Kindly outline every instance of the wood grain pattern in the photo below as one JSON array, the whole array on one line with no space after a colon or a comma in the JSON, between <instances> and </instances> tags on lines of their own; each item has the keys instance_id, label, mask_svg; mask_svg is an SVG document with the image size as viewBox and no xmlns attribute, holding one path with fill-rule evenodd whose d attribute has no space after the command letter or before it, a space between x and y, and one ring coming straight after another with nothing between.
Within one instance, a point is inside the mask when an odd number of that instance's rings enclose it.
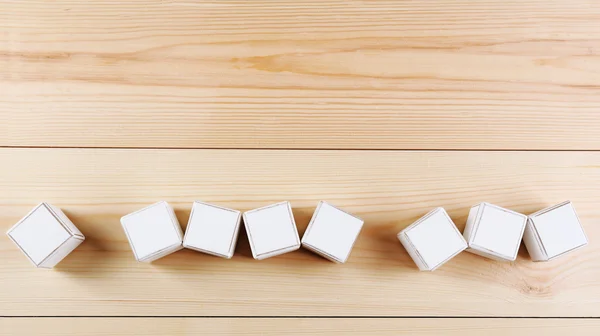
<instances>
[{"instance_id":1,"label":"wood grain pattern","mask_svg":"<svg viewBox=\"0 0 600 336\"><path fill-rule=\"evenodd\" d=\"M48 201L64 209L88 239L53 272L33 268L5 235L0 238L1 261L0 315L83 315L306 316L598 316L600 301L600 247L595 243L600 237L598 198L600 194L600 152L461 152L205 150L0 149L0 170L0 229L6 230L39 201ZM318 201L324 199L362 217L366 223L348 263L340 266L303 250L262 261L252 260L245 233L240 234L240 243L232 261L184 250L149 265L135 262L119 223L120 216L162 199L173 203L181 223L186 223L193 199L245 210L283 200L291 200L299 228L302 234ZM515 263L498 263L465 252L434 273L419 273L394 235L434 206L444 206L462 229L470 206L483 200L526 213L570 198L575 204L590 240L589 247L549 263L532 263L523 250Z\"/></svg>"},{"instance_id":2,"label":"wood grain pattern","mask_svg":"<svg viewBox=\"0 0 600 336\"><path fill-rule=\"evenodd\" d=\"M41 200L60 206L87 236L86 242L52 271L34 269L5 235L0 235L0 335L189 335L201 333L220 335L531 335L599 335L599 319L563 319L559 317L600 317L600 226L600 9L599 0L456 0L408 1L314 0L295 2L280 0L182 0L20 1L0 0L0 230L6 230ZM253 261L244 231L232 261L184 250L149 265L135 262L118 220L123 215L163 198L173 204L184 227L194 199L245 210L289 199L302 234L318 201L326 200L365 219L366 225L347 264L338 266L304 250L262 261ZM444 206L462 230L470 206L485 200L526 214L567 199L574 201L590 241L589 247L549 263L532 263L523 248L515 263L499 263L464 252L434 273L419 273L394 235L433 207ZM228 318L238 316L297 317L305 318ZM430 317L426 318L326 318L331 317ZM543 317L472 319L466 317Z\"/></svg>"},{"instance_id":3,"label":"wood grain pattern","mask_svg":"<svg viewBox=\"0 0 600 336\"><path fill-rule=\"evenodd\" d=\"M498 149L600 149L600 24L600 2L594 0L422 1L379 1L315 0L298 2L282 1L176 1L170 0L82 1L61 0L57 1L0 1L0 146L127 147L231 148Z\"/></svg>"},{"instance_id":4,"label":"wood grain pattern","mask_svg":"<svg viewBox=\"0 0 600 336\"><path fill-rule=\"evenodd\" d=\"M0 319L0 330L4 330L3 335L8 336L25 334L43 336L98 335L120 336L125 335L166 335L179 336L204 334L217 335L382 335L457 336L485 335L492 336L512 336L538 334L546 336L563 336L575 332L579 336L596 336L600 330L600 321L594 320L519 320L497 319L458 319L454 320L440 319L183 319L179 318L167 319L156 319L148 318L138 319L118 318L40 319L31 318L27 319Z\"/></svg>"}]
</instances>

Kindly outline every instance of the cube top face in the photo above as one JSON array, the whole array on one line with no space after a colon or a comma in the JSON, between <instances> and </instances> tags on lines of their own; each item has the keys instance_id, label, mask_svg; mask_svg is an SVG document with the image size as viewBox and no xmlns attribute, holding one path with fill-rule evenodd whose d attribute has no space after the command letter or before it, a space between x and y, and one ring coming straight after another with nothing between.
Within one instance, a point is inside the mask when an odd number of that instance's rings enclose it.
<instances>
[{"instance_id":1,"label":"cube top face","mask_svg":"<svg viewBox=\"0 0 600 336\"><path fill-rule=\"evenodd\" d=\"M291 207L290 202L284 202L245 212L243 216L247 232L253 255L255 259L263 259L271 255L275 255L299 247L300 242Z\"/></svg>"},{"instance_id":2,"label":"cube top face","mask_svg":"<svg viewBox=\"0 0 600 336\"><path fill-rule=\"evenodd\" d=\"M446 212L443 208L437 208L413 224L403 231L412 245L417 251L425 266L430 270L434 270L466 248L467 244L462 235L458 230Z\"/></svg>"},{"instance_id":3,"label":"cube top face","mask_svg":"<svg viewBox=\"0 0 600 336\"><path fill-rule=\"evenodd\" d=\"M56 215L50 205L43 203L33 209L27 216L22 219L9 230L7 234L19 247L34 264L38 266L73 236L73 235L61 221L59 216Z\"/></svg>"},{"instance_id":4,"label":"cube top face","mask_svg":"<svg viewBox=\"0 0 600 336\"><path fill-rule=\"evenodd\" d=\"M302 243L307 245L321 253L331 260L341 263L346 261L362 228L364 222L360 219L337 208L325 202L320 202L302 239Z\"/></svg>"},{"instance_id":5,"label":"cube top face","mask_svg":"<svg viewBox=\"0 0 600 336\"><path fill-rule=\"evenodd\" d=\"M469 246L483 250L506 260L515 260L517 255L518 251L527 222L527 216L516 212L487 203L481 203L479 207L475 221L475 227L469 239Z\"/></svg>"},{"instance_id":6,"label":"cube top face","mask_svg":"<svg viewBox=\"0 0 600 336\"><path fill-rule=\"evenodd\" d=\"M530 219L534 229L537 233L545 251L548 259L553 258L587 244L588 241L579 219L571 202L566 202L556 206L540 211L530 216Z\"/></svg>"},{"instance_id":7,"label":"cube top face","mask_svg":"<svg viewBox=\"0 0 600 336\"><path fill-rule=\"evenodd\" d=\"M162 201L125 216L121 218L121 222L137 260L141 261L149 258L156 254L177 244L181 245L182 241L181 230L172 210L167 202Z\"/></svg>"},{"instance_id":8,"label":"cube top face","mask_svg":"<svg viewBox=\"0 0 600 336\"><path fill-rule=\"evenodd\" d=\"M186 248L191 248L199 251L224 257L231 258L234 252L241 219L241 212L235 210L224 208L209 204L200 202L194 202L183 243Z\"/></svg>"}]
</instances>

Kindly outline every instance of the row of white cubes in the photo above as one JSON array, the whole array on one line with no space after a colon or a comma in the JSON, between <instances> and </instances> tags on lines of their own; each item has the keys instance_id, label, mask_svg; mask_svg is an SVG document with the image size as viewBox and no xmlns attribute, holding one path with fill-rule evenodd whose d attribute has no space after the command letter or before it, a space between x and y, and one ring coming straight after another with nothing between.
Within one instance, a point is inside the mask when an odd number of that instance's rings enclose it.
<instances>
[{"instance_id":1,"label":"row of white cubes","mask_svg":"<svg viewBox=\"0 0 600 336\"><path fill-rule=\"evenodd\" d=\"M481 203L471 208L464 231L462 235L443 208L438 207L399 233L398 238L421 271L433 271L464 250L481 256L500 261L515 261L522 240L523 241L533 261L548 261L587 245L588 241L580 221L571 202L568 201L542 210L528 216L488 203Z\"/></svg>"},{"instance_id":2,"label":"row of white cubes","mask_svg":"<svg viewBox=\"0 0 600 336\"><path fill-rule=\"evenodd\" d=\"M151 262L183 248L187 248L230 259L234 253L242 216L254 259L263 259L293 251L302 246L332 261L343 263L347 260L363 225L362 220L325 202L320 202L301 241L295 223L290 202L283 202L242 213L238 211L200 202L194 202L185 236L170 204L162 201L123 217L121 222L136 259L143 262ZM496 260L515 261L522 238L534 261L547 261L587 244L587 239L571 202L565 202L527 216L487 203L476 205L470 211L465 230L462 235L443 208L436 208L398 234L398 238L421 270L434 270L464 250ZM78 246L85 238L61 210L43 202L8 231L8 235L37 267L52 268Z\"/></svg>"},{"instance_id":3,"label":"row of white cubes","mask_svg":"<svg viewBox=\"0 0 600 336\"><path fill-rule=\"evenodd\" d=\"M224 208L201 202L194 202L186 231L184 236L173 210L168 203L163 201L123 217L121 221L137 261L151 262L183 248L187 248L225 258L231 258L234 253L242 216L240 211ZM282 202L243 213L243 218L253 257L260 260L296 250L302 246L336 262L345 263L362 227L364 221L325 202L320 202L301 241L298 234L290 202Z\"/></svg>"}]
</instances>

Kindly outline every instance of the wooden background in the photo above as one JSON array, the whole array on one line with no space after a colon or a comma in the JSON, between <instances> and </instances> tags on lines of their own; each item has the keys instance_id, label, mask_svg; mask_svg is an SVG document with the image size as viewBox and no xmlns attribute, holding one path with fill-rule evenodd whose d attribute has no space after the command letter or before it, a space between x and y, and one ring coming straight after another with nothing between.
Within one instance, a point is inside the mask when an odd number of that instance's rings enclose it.
<instances>
[{"instance_id":1,"label":"wooden background","mask_svg":"<svg viewBox=\"0 0 600 336\"><path fill-rule=\"evenodd\" d=\"M597 0L375 1L332 0L284 1L130 0L122 1L0 1L0 229L5 231L38 203L45 200L62 208L88 239L53 271L35 269L4 234L0 239L0 335L75 335L92 332L99 335L280 334L492 335L597 335L600 331L600 225L600 4ZM184 227L194 199L245 210L283 200L291 201L301 234L319 200L327 200L367 220L348 264L338 266L304 250L262 261L253 261L244 232L232 261L183 250L149 265L135 262L118 220L121 216L161 199L172 203ZM470 206L483 200L527 213L568 199L574 202L590 240L589 247L549 263L532 263L523 248L515 263L499 263L464 252L434 273L420 273L394 235L433 207L444 206L462 230Z\"/></svg>"}]
</instances>

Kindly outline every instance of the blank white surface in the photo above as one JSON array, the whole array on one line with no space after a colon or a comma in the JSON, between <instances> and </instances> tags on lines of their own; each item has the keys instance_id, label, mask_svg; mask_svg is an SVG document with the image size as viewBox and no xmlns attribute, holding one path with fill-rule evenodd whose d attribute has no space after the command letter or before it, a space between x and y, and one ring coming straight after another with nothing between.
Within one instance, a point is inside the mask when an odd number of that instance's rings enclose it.
<instances>
[{"instance_id":1,"label":"blank white surface","mask_svg":"<svg viewBox=\"0 0 600 336\"><path fill-rule=\"evenodd\" d=\"M21 222L9 232L10 235L20 247L30 258L37 266L56 249L72 236L60 223L44 205L40 205Z\"/></svg>"},{"instance_id":2,"label":"blank white surface","mask_svg":"<svg viewBox=\"0 0 600 336\"><path fill-rule=\"evenodd\" d=\"M286 202L263 208L246 212L244 216L246 223L246 228L253 252L255 257L289 247L300 244L296 227L288 203Z\"/></svg>"},{"instance_id":3,"label":"blank white surface","mask_svg":"<svg viewBox=\"0 0 600 336\"><path fill-rule=\"evenodd\" d=\"M182 240L178 233L174 224L179 225L178 223L173 223L171 216L171 211L166 202L160 202L124 217L121 220L131 244L137 259L142 260L159 251L177 244L181 244Z\"/></svg>"},{"instance_id":4,"label":"blank white surface","mask_svg":"<svg viewBox=\"0 0 600 336\"><path fill-rule=\"evenodd\" d=\"M230 257L233 253L235 245L234 239L237 238L237 233L239 229L239 224L240 212L234 210L226 209L202 203L195 202L192 211L184 239L184 246L208 251L220 255Z\"/></svg>"},{"instance_id":5,"label":"blank white surface","mask_svg":"<svg viewBox=\"0 0 600 336\"><path fill-rule=\"evenodd\" d=\"M456 229L453 222L449 218L442 209L439 209L428 218L407 231L406 234L410 241L421 256L429 269L435 268L452 256L466 248L466 243L461 235Z\"/></svg>"},{"instance_id":6,"label":"blank white surface","mask_svg":"<svg viewBox=\"0 0 600 336\"><path fill-rule=\"evenodd\" d=\"M79 230L66 215L60 208L51 205L46 203L47 206L49 206L56 216L62 221L63 225L67 227L67 229L71 231L70 233L73 235L78 235L82 237L83 237L83 235Z\"/></svg>"},{"instance_id":7,"label":"blank white surface","mask_svg":"<svg viewBox=\"0 0 600 336\"><path fill-rule=\"evenodd\" d=\"M482 205L483 204L479 204L479 205L474 206L470 209L464 231L463 232L463 236L467 242L473 241L472 240L472 235L475 230L474 231L476 217L477 217L479 209Z\"/></svg>"},{"instance_id":8,"label":"blank white surface","mask_svg":"<svg viewBox=\"0 0 600 336\"><path fill-rule=\"evenodd\" d=\"M397 237L408 253L419 269L419 270L424 271L430 271L430 270L417 253L412 244L408 241L408 237L406 235L404 231L398 234Z\"/></svg>"},{"instance_id":9,"label":"blank white surface","mask_svg":"<svg viewBox=\"0 0 600 336\"><path fill-rule=\"evenodd\" d=\"M71 236L66 242L61 245L59 249L43 262L39 267L47 268L51 268L55 266L60 262L67 256L85 240L79 238L75 238L78 236Z\"/></svg>"},{"instance_id":10,"label":"blank white surface","mask_svg":"<svg viewBox=\"0 0 600 336\"><path fill-rule=\"evenodd\" d=\"M548 258L552 258L568 251L586 244L587 239L573 207L571 203L536 216L532 218L535 227L546 251Z\"/></svg>"},{"instance_id":11,"label":"blank white surface","mask_svg":"<svg viewBox=\"0 0 600 336\"><path fill-rule=\"evenodd\" d=\"M345 262L349 255L356 239L363 225L363 221L324 202L322 202L317 210L316 216L304 236L302 242L308 244L322 252L327 254L340 262Z\"/></svg>"},{"instance_id":12,"label":"blank white surface","mask_svg":"<svg viewBox=\"0 0 600 336\"><path fill-rule=\"evenodd\" d=\"M541 245L539 242L539 237L536 232L533 228L531 218L528 221L523 237L523 241L530 256L533 261L547 261L548 259L541 247Z\"/></svg>"},{"instance_id":13,"label":"blank white surface","mask_svg":"<svg viewBox=\"0 0 600 336\"><path fill-rule=\"evenodd\" d=\"M472 243L491 251L505 258L510 259L516 257L526 223L527 219L526 215L521 215L503 210L486 204L482 204L483 208L481 217L478 223Z\"/></svg>"}]
</instances>

